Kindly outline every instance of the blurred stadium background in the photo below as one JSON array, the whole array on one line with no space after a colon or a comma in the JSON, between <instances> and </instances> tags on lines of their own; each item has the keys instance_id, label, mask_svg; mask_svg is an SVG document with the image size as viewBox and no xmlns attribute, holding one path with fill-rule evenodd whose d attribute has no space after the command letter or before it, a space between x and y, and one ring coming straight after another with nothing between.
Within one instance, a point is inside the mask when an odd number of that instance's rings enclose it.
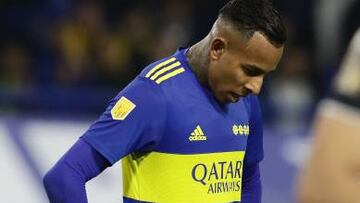
<instances>
[{"instance_id":1,"label":"blurred stadium background","mask_svg":"<svg viewBox=\"0 0 360 203\"><path fill-rule=\"evenodd\" d=\"M23 202L32 203L47 202L41 183L41 177L54 163L78 138L106 107L108 101L130 81L146 65L153 60L172 54L179 46L189 46L206 35L216 17L217 9L226 2L222 0L205 1L175 0L109 0L105 1L37 0L0 0L0 160L0 183L1 193L0 202ZM267 78L261 97L265 122L265 131L264 144L266 155L262 166L264 191L263 189L263 203L287 203L294 202L294 181L303 159L310 148L309 124L318 101L327 94L330 80L336 71L351 35L360 24L360 0L272 0L282 12L287 25L289 36L286 52L278 70ZM121 168L118 164L88 183L88 194L90 202L122 202Z\"/></svg>"}]
</instances>

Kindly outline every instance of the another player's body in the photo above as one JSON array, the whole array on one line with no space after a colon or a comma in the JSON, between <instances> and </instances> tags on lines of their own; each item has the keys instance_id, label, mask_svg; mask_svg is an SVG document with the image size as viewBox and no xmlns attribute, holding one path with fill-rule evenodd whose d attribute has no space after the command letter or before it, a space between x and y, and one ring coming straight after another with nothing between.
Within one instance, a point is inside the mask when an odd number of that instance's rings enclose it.
<instances>
[{"instance_id":1,"label":"another player's body","mask_svg":"<svg viewBox=\"0 0 360 203\"><path fill-rule=\"evenodd\" d=\"M85 182L94 177L107 167L123 158L124 202L195 202L217 203L224 202L261 202L261 187L259 163L263 159L261 112L256 95L260 92L264 75L275 69L282 55L285 38L285 31L278 14L266 0L236 0L228 3L222 10L210 33L201 41L188 49L180 49L173 55L150 65L113 99L105 112L50 171L45 178L45 186L51 202L86 202Z\"/></svg>"},{"instance_id":2,"label":"another player's body","mask_svg":"<svg viewBox=\"0 0 360 203\"><path fill-rule=\"evenodd\" d=\"M314 125L314 136L313 149L310 157L299 179L298 201L302 203L358 203L360 199L360 150L359 146L360 140L360 29L359 29L350 44L342 65L337 75L332 89L333 93L330 97L324 100L320 103Z\"/></svg>"}]
</instances>

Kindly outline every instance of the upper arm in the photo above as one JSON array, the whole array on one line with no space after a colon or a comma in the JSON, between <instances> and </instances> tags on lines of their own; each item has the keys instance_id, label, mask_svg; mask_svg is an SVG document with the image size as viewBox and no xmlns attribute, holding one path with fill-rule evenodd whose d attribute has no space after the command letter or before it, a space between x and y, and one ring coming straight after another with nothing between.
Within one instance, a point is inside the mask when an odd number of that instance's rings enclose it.
<instances>
[{"instance_id":1,"label":"upper arm","mask_svg":"<svg viewBox=\"0 0 360 203\"><path fill-rule=\"evenodd\" d=\"M245 164L253 164L259 162L263 159L264 155L263 148L263 131L262 116L259 102L257 97L253 95L250 95L248 99L249 103L250 111L249 110L250 116L249 124L250 132L249 136L248 138L245 159Z\"/></svg>"},{"instance_id":2,"label":"upper arm","mask_svg":"<svg viewBox=\"0 0 360 203\"><path fill-rule=\"evenodd\" d=\"M93 147L98 151L112 163L114 163L131 152L151 150L161 138L166 111L166 103L161 89L151 81L141 77L138 77L132 82L113 99L106 110L94 124L92 124L82 137Z\"/></svg>"}]
</instances>

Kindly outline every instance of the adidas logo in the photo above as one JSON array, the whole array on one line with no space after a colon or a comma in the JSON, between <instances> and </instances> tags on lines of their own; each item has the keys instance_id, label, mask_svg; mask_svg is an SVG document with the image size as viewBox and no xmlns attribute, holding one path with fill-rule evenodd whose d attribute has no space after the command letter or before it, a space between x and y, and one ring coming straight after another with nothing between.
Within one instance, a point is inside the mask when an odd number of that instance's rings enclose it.
<instances>
[{"instance_id":1,"label":"adidas logo","mask_svg":"<svg viewBox=\"0 0 360 203\"><path fill-rule=\"evenodd\" d=\"M207 140L207 138L204 134L200 126L198 124L196 128L194 131L193 131L189 137L189 140L192 141L203 141Z\"/></svg>"}]
</instances>

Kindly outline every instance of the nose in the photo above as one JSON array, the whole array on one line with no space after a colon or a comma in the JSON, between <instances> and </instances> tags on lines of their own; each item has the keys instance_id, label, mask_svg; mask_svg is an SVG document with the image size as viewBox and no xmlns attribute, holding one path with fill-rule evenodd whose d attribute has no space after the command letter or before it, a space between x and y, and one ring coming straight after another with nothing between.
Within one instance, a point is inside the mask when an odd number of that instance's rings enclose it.
<instances>
[{"instance_id":1,"label":"nose","mask_svg":"<svg viewBox=\"0 0 360 203\"><path fill-rule=\"evenodd\" d=\"M255 76L257 77L252 77L245 85L246 88L254 94L257 95L260 93L263 82L263 78L265 77L261 76Z\"/></svg>"}]
</instances>

